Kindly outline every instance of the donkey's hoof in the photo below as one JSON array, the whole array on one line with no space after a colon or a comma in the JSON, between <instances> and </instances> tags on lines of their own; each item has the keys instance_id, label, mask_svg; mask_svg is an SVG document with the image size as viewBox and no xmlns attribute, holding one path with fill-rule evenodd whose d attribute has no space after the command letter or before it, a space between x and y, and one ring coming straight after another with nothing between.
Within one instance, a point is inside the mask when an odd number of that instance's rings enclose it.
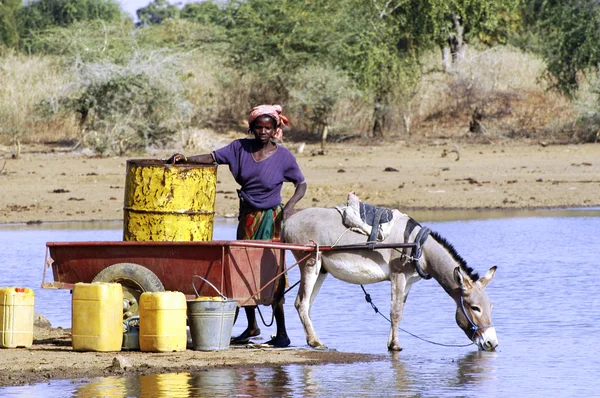
<instances>
[{"instance_id":1,"label":"donkey's hoof","mask_svg":"<svg viewBox=\"0 0 600 398\"><path fill-rule=\"evenodd\" d=\"M389 346L388 345L388 350L391 351L398 352L402 351L402 347L401 347L397 344L393 344Z\"/></svg>"},{"instance_id":2,"label":"donkey's hoof","mask_svg":"<svg viewBox=\"0 0 600 398\"><path fill-rule=\"evenodd\" d=\"M313 348L314 349L322 350L326 350L329 348L323 344L319 341L316 342L309 342L309 346Z\"/></svg>"}]
</instances>

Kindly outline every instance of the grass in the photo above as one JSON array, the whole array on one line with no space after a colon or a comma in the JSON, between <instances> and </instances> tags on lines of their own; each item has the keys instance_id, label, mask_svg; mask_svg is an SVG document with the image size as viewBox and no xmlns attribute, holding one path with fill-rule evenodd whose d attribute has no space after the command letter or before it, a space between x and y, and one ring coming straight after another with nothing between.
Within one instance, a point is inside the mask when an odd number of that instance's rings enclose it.
<instances>
[{"instance_id":1,"label":"grass","mask_svg":"<svg viewBox=\"0 0 600 398\"><path fill-rule=\"evenodd\" d=\"M17 139L27 142L49 141L71 137L76 133L76 126L69 118L44 119L39 115L38 106L42 101L47 100L52 93L57 93L70 82L70 77L61 64L61 60L55 57L43 56L27 56L10 53L0 58L0 84L2 88L0 92L0 143L7 144Z\"/></svg>"}]
</instances>

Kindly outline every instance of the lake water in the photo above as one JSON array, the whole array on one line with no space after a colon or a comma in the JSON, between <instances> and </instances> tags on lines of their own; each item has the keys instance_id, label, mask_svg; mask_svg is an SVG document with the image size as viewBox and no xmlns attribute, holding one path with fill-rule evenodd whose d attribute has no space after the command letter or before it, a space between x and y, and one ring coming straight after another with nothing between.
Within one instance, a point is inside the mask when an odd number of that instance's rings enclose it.
<instances>
[{"instance_id":1,"label":"lake water","mask_svg":"<svg viewBox=\"0 0 600 398\"><path fill-rule=\"evenodd\" d=\"M492 265L499 266L495 278L486 289L494 304L494 318L500 345L495 353L478 352L475 346L458 348L432 345L401 332L402 353L388 353L386 347L389 324L366 304L360 287L328 278L313 306L312 317L322 342L337 351L385 354L387 359L378 362L334 365L290 365L259 368L218 369L192 373L166 374L135 377L112 377L89 380L60 380L29 386L0 388L0 396L57 396L72 397L119 396L243 396L330 397L369 396L470 397L554 396L567 397L597 396L600 385L600 271L600 210L556 211L521 213L434 213L412 214L415 218L447 238L472 267L482 274ZM27 286L35 289L37 311L48 317L53 326L70 327L70 295L68 291L53 291L40 289L47 241L122 240L120 223L36 224L32 225L0 225L1 286ZM454 303L434 280L415 283L408 299L401 327L422 337L442 343L463 344L470 342L454 322ZM303 330L293 305L296 289L290 292L286 304L287 324L293 347L305 347ZM383 314L389 314L389 282L365 287ZM217 220L214 239L234 239L236 225L234 220ZM298 280L298 270L294 268L289 274L290 284ZM262 327L263 337L268 338L275 328ZM243 321L234 327L234 334L242 332ZM265 316L270 318L270 308L263 307Z\"/></svg>"}]
</instances>

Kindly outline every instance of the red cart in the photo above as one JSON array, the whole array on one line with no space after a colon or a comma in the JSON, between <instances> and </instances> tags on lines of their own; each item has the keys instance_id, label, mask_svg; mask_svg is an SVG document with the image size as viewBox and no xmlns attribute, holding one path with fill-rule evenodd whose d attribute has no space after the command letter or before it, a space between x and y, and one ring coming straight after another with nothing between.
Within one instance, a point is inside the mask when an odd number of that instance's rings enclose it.
<instances>
[{"instance_id":1,"label":"red cart","mask_svg":"<svg viewBox=\"0 0 600 398\"><path fill-rule=\"evenodd\" d=\"M42 288L55 289L73 289L74 283L117 282L123 286L124 300L124 316L128 317L138 313L139 296L146 291L180 291L190 298L195 298L193 279L199 296L215 296L214 288L192 276L197 275L212 283L227 297L238 301L240 306L269 305L273 303L281 277L298 263L285 269L285 250L306 252L307 256L316 251L366 249L367 245L329 246L303 245L264 241L235 241L181 242L129 241L99 242L48 242L42 284ZM415 247L413 243L375 244L374 249ZM48 268L52 268L54 282L46 282Z\"/></svg>"},{"instance_id":2,"label":"red cart","mask_svg":"<svg viewBox=\"0 0 600 398\"><path fill-rule=\"evenodd\" d=\"M129 301L129 308L123 309L127 317L138 313L139 296L145 291L179 291L194 299L195 295L192 279L196 280L196 288L200 296L215 296L215 291L207 284L192 276L198 275L212 283L227 297L236 300L243 306L272 304L280 280L285 272L285 249L313 252L314 247L310 246L282 244L277 242L255 241L162 242L117 241L113 242L48 242L46 260L41 288L56 289L72 289L76 282L119 282L123 287L125 302ZM52 269L54 282L46 282L48 268Z\"/></svg>"}]
</instances>

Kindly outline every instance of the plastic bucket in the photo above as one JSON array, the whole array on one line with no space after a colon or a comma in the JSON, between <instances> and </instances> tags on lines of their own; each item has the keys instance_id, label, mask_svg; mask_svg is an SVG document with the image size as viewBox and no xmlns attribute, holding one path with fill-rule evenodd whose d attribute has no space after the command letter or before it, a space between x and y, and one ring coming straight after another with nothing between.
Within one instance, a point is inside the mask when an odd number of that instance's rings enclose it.
<instances>
[{"instance_id":1,"label":"plastic bucket","mask_svg":"<svg viewBox=\"0 0 600 398\"><path fill-rule=\"evenodd\" d=\"M218 292L220 296L214 297L197 297L195 300L187 301L187 312L192 340L192 349L198 351L212 351L229 349L232 331L237 305L237 300L229 300L213 285L208 281L200 276L194 275L195 278L201 279L210 285ZM194 283L192 283L197 296L198 296Z\"/></svg>"}]
</instances>

